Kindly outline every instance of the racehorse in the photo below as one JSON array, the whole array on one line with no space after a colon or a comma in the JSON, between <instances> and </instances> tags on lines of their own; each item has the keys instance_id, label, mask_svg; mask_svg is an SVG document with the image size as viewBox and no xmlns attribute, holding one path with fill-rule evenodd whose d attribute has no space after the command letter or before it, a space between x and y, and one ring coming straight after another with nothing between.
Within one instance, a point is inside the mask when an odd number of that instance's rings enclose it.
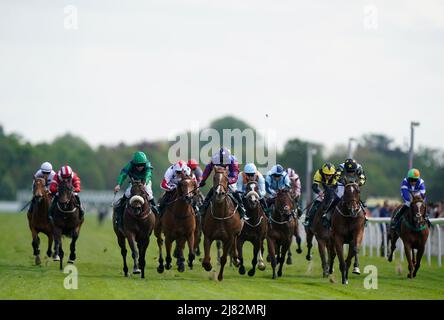
<instances>
[{"instance_id":1,"label":"racehorse","mask_svg":"<svg viewBox=\"0 0 444 320\"><path fill-rule=\"evenodd\" d=\"M325 226L322 220L322 216L325 208L322 203L314 214L312 219L312 223L310 227L305 227L307 244L308 251L306 257L309 262L312 258L311 254L311 250L313 246L313 237L317 237L316 238L318 245L318 249L321 260L321 264L323 272L323 277L328 277L333 271L332 267L330 268L327 258L332 256L332 252L334 252L334 245L331 237L331 233L329 228ZM327 189L325 193L327 198L325 199L327 208L331 204L330 200L334 191L329 189Z\"/></svg>"},{"instance_id":2,"label":"racehorse","mask_svg":"<svg viewBox=\"0 0 444 320\"><path fill-rule=\"evenodd\" d=\"M247 273L250 277L254 276L258 262L258 253L259 255L259 269L263 271L266 268L263 260L261 249L267 233L268 227L268 219L267 219L261 204L258 192L258 184L255 180L247 183L245 200L246 214L249 218L246 222L238 239L237 246L240 264L239 269L239 274L244 275L246 271L243 262L243 245L246 240L253 244L253 250L252 269Z\"/></svg>"},{"instance_id":3,"label":"racehorse","mask_svg":"<svg viewBox=\"0 0 444 320\"><path fill-rule=\"evenodd\" d=\"M337 254L342 278L342 284L348 284L348 272L353 256L355 259L353 273L360 274L358 255L362 240L364 235L365 221L366 221L365 214L360 201L360 192L359 185L355 182L347 182L344 187L344 194L342 199L334 209L332 216L331 235L335 250L330 252L330 271L332 271L335 254ZM344 258L343 246L345 243L349 244L349 251L346 261Z\"/></svg>"},{"instance_id":4,"label":"racehorse","mask_svg":"<svg viewBox=\"0 0 444 320\"><path fill-rule=\"evenodd\" d=\"M404 243L404 247L409 269L408 278L415 278L420 266L421 260L425 250L425 246L429 235L429 229L425 217L427 209L426 204L420 194L412 194L412 201L409 209L407 210L402 218L402 223L399 231L391 229L391 250L387 261L391 262L393 258L393 254L396 247L396 240L400 237ZM415 248L417 250L416 257L414 250Z\"/></svg>"},{"instance_id":5,"label":"racehorse","mask_svg":"<svg viewBox=\"0 0 444 320\"><path fill-rule=\"evenodd\" d=\"M69 264L73 264L76 259L76 244L84 218L80 218L80 211L78 202L74 194L74 189L72 183L64 180L59 183L58 190L58 197L55 198L56 204L52 218L52 222L55 245L54 261L60 261L60 271L63 267L64 252L62 246L62 235L64 235L71 238Z\"/></svg>"},{"instance_id":6,"label":"racehorse","mask_svg":"<svg viewBox=\"0 0 444 320\"><path fill-rule=\"evenodd\" d=\"M121 226L116 224L117 214L115 206L113 212L113 227L120 247L123 260L123 267L124 275L128 277L128 268L126 260L127 251L126 246L126 240L127 240L131 250L134 263L133 270L133 274L141 274L141 278L145 278L145 267L146 263L145 258L146 252L149 244L150 236L154 228L156 219L150 207L144 183L131 178L131 195L125 206L123 214Z\"/></svg>"},{"instance_id":7,"label":"racehorse","mask_svg":"<svg viewBox=\"0 0 444 320\"><path fill-rule=\"evenodd\" d=\"M301 247L302 239L300 233L299 225L299 221L297 218L295 221L294 237L295 237L297 247L296 252L297 254L301 254L303 252ZM297 204L299 199L298 198L295 193L295 190L292 188L290 192L296 207ZM292 254L290 248L288 251L287 259L286 263L289 265L293 264L292 263Z\"/></svg>"},{"instance_id":8,"label":"racehorse","mask_svg":"<svg viewBox=\"0 0 444 320\"><path fill-rule=\"evenodd\" d=\"M295 226L295 220L292 214L294 204L290 192L286 189L279 189L276 195L274 209L271 215L267 235L268 250L273 271L272 279L276 279L276 266L279 262L279 268L277 273L278 277L282 277L282 270L286 255L290 247Z\"/></svg>"},{"instance_id":9,"label":"racehorse","mask_svg":"<svg viewBox=\"0 0 444 320\"><path fill-rule=\"evenodd\" d=\"M172 201L166 205L165 211L160 219L157 219L155 229L155 235L157 239L157 243L159 248L159 264L157 271L161 274L165 269L170 270L172 261L171 254L172 242L176 240L178 272L183 272L185 269L183 252L186 241L189 249L188 262L189 269L192 269L195 257L194 248L194 240L196 225L195 213L193 208L192 203L197 187L197 182L186 175L179 183L172 196ZM166 265L163 264L162 245L163 245L162 232L165 234L166 258Z\"/></svg>"},{"instance_id":10,"label":"racehorse","mask_svg":"<svg viewBox=\"0 0 444 320\"><path fill-rule=\"evenodd\" d=\"M227 261L227 256L230 249L235 266L238 266L238 258L236 245L237 239L241 232L243 225L239 214L234 202L229 193L228 178L228 169L216 166L214 169L213 182L214 194L207 208L202 221L202 228L204 236L204 250L205 256L202 262L203 267L207 272L212 270L210 253L211 245L214 240L218 240L222 241L223 247L223 254L220 260L221 265L217 280L222 281L224 268Z\"/></svg>"},{"instance_id":11,"label":"racehorse","mask_svg":"<svg viewBox=\"0 0 444 320\"><path fill-rule=\"evenodd\" d=\"M38 235L41 232L45 234L48 238L48 248L46 253L49 258L52 254L53 234L53 229L48 217L48 211L52 198L49 191L45 187L45 178L34 178L33 205L32 211L27 213L28 222L32 235L32 241L33 253L35 257L35 265L41 265L40 250L39 246L40 244L40 239Z\"/></svg>"}]
</instances>

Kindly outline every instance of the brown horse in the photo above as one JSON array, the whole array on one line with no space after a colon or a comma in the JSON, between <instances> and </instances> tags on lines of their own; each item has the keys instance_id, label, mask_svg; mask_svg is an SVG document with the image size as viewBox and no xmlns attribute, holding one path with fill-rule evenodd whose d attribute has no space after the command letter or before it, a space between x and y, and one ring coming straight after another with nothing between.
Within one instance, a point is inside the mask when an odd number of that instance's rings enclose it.
<instances>
[{"instance_id":1,"label":"brown horse","mask_svg":"<svg viewBox=\"0 0 444 320\"><path fill-rule=\"evenodd\" d=\"M348 272L353 256L355 259L353 273L360 274L358 255L364 234L365 222L365 213L361 205L360 198L360 192L359 185L353 181L344 185L344 195L342 199L334 209L332 216L331 236L334 244L335 250L331 250L330 255L330 271L332 271L335 254L337 254L342 278L342 284L348 284ZM349 244L349 252L346 260L344 260L343 244Z\"/></svg>"},{"instance_id":2,"label":"brown horse","mask_svg":"<svg viewBox=\"0 0 444 320\"><path fill-rule=\"evenodd\" d=\"M29 227L32 233L32 241L33 253L35 257L35 265L41 265L40 250L39 246L40 244L40 239L38 235L41 232L45 234L48 238L48 248L46 253L49 258L52 254L53 234L53 229L48 217L48 211L52 198L49 191L46 188L45 184L46 182L44 178L34 178L33 205L32 211L27 214Z\"/></svg>"},{"instance_id":3,"label":"brown horse","mask_svg":"<svg viewBox=\"0 0 444 320\"><path fill-rule=\"evenodd\" d=\"M71 238L69 264L73 264L76 259L76 242L79 236L81 227L84 221L83 216L80 220L80 214L79 205L74 194L72 183L65 181L60 181L58 188L58 196L53 200L56 201L52 221L55 245L54 261L60 261L60 270L63 270L63 264L64 252L62 246L62 235L64 235Z\"/></svg>"},{"instance_id":4,"label":"brown horse","mask_svg":"<svg viewBox=\"0 0 444 320\"><path fill-rule=\"evenodd\" d=\"M128 277L128 268L126 260L127 251L126 246L126 239L131 249L134 265L133 266L133 274L141 274L141 278L145 278L145 267L146 263L145 258L146 252L149 244L150 236L154 228L156 219L149 204L148 196L145 190L145 183L131 179L131 195L125 207L122 219L122 225L121 227L116 224L117 215L115 207L113 211L113 223L114 231L117 237L118 243L121 249L121 253L123 260L123 267L124 275Z\"/></svg>"},{"instance_id":5,"label":"brown horse","mask_svg":"<svg viewBox=\"0 0 444 320\"><path fill-rule=\"evenodd\" d=\"M165 269L170 270L172 261L171 254L172 242L176 240L177 254L177 259L178 271L182 272L185 270L183 250L186 242L189 248L188 263L189 268L192 269L195 257L194 248L194 238L196 226L196 221L195 214L192 203L197 187L197 182L186 175L178 184L177 188L172 192L176 193L172 197L173 200L167 205L164 213L161 218L156 220L155 233L159 250L159 264L157 271L161 274ZM162 232L165 234L166 258L166 265L163 264L162 245L163 245Z\"/></svg>"},{"instance_id":6,"label":"brown horse","mask_svg":"<svg viewBox=\"0 0 444 320\"><path fill-rule=\"evenodd\" d=\"M393 258L393 254L396 247L396 240L400 237L404 243L404 247L409 269L408 278L412 278L416 277L417 272L420 268L421 260L425 250L425 246L429 235L429 229L425 217L427 209L424 201L421 195L413 195L411 205L409 210L407 210L402 218L402 223L399 232L394 230L391 231L391 251L388 259L390 263ZM417 250L416 257L414 250L415 248Z\"/></svg>"},{"instance_id":7,"label":"brown horse","mask_svg":"<svg viewBox=\"0 0 444 320\"><path fill-rule=\"evenodd\" d=\"M288 249L289 250L294 232L295 224L295 220L292 214L294 204L289 191L285 189L282 189L277 192L274 205L274 209L271 215L267 235L268 250L273 271L273 279L276 279L276 266L279 262L279 268L277 273L278 277L282 277L282 272L283 266Z\"/></svg>"},{"instance_id":8,"label":"brown horse","mask_svg":"<svg viewBox=\"0 0 444 320\"><path fill-rule=\"evenodd\" d=\"M268 227L268 220L260 203L258 183L255 181L247 182L245 199L246 215L250 218L246 222L238 239L237 246L240 264L239 269L239 274L244 275L246 271L243 262L243 245L246 240L253 244L253 250L252 269L247 273L250 277L254 276L258 262L258 254L260 255L259 262L259 269L264 271L265 267L262 256L261 249L267 233Z\"/></svg>"},{"instance_id":9,"label":"brown horse","mask_svg":"<svg viewBox=\"0 0 444 320\"><path fill-rule=\"evenodd\" d=\"M225 265L227 261L227 256L230 248L234 264L238 266L238 259L236 243L237 239L241 232L243 225L238 212L233 200L229 197L228 174L227 169L216 166L214 170L213 182L214 194L206 211L202 221L202 228L204 236L204 250L205 256L202 262L203 267L207 272L212 270L210 253L211 245L214 240L218 240L222 241L223 247L223 254L220 260L221 265L218 277L219 282L223 280L223 273Z\"/></svg>"},{"instance_id":10,"label":"brown horse","mask_svg":"<svg viewBox=\"0 0 444 320\"><path fill-rule=\"evenodd\" d=\"M317 241L318 245L318 249L321 260L321 264L323 272L323 277L328 277L333 271L332 266L330 269L329 264L328 257L331 257L334 250L334 245L331 237L331 233L329 228L325 226L322 220L323 210L324 207L322 203L314 214L311 226L309 227L305 227L307 244L308 251L306 257L309 262L312 259L311 252L313 245L313 238L315 237Z\"/></svg>"}]
</instances>

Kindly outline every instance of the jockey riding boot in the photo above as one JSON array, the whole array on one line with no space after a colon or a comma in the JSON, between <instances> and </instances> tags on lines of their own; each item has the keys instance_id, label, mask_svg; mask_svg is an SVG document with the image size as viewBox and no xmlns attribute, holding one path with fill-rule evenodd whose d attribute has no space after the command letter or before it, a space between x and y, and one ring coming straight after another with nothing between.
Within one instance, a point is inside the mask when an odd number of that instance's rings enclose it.
<instances>
[{"instance_id":1,"label":"jockey riding boot","mask_svg":"<svg viewBox=\"0 0 444 320\"><path fill-rule=\"evenodd\" d=\"M393 221L391 225L391 229L394 230L398 229L401 221L401 219L404 214L408 209L409 208L407 205L403 205L401 209L397 212L396 213L394 217L393 216Z\"/></svg>"},{"instance_id":2,"label":"jockey riding boot","mask_svg":"<svg viewBox=\"0 0 444 320\"><path fill-rule=\"evenodd\" d=\"M153 211L155 215L159 215L160 210L159 210L154 198L153 198L150 200L149 201L151 208L152 212Z\"/></svg>"},{"instance_id":3,"label":"jockey riding boot","mask_svg":"<svg viewBox=\"0 0 444 320\"><path fill-rule=\"evenodd\" d=\"M211 188L206 196L202 205L203 210L201 211L201 215L202 217L205 213L209 205L214 193L214 188Z\"/></svg>"},{"instance_id":4,"label":"jockey riding boot","mask_svg":"<svg viewBox=\"0 0 444 320\"><path fill-rule=\"evenodd\" d=\"M307 212L304 223L303 223L305 227L310 227L312 223L313 218L318 209L320 204L322 204L318 201L315 201L308 212Z\"/></svg>"},{"instance_id":5,"label":"jockey riding boot","mask_svg":"<svg viewBox=\"0 0 444 320\"><path fill-rule=\"evenodd\" d=\"M33 197L31 201L28 209L28 213L31 213L33 210L35 199L35 197Z\"/></svg>"},{"instance_id":6,"label":"jockey riding boot","mask_svg":"<svg viewBox=\"0 0 444 320\"><path fill-rule=\"evenodd\" d=\"M235 200L238 207L238 210L240 214L241 219L248 220L250 219L246 216L246 212L240 192L233 192L232 195Z\"/></svg>"},{"instance_id":7,"label":"jockey riding boot","mask_svg":"<svg viewBox=\"0 0 444 320\"><path fill-rule=\"evenodd\" d=\"M79 219L82 220L84 216L84 209L82 205L78 194L75 195L78 205L79 211Z\"/></svg>"},{"instance_id":8,"label":"jockey riding boot","mask_svg":"<svg viewBox=\"0 0 444 320\"><path fill-rule=\"evenodd\" d=\"M115 208L116 214L116 224L118 227L122 227L123 218L123 214L124 210L127 200L126 196L124 195L119 201Z\"/></svg>"},{"instance_id":9,"label":"jockey riding boot","mask_svg":"<svg viewBox=\"0 0 444 320\"><path fill-rule=\"evenodd\" d=\"M53 217L54 209L58 200L58 198L59 197L55 196L54 197L49 208L48 213L48 217L51 222L53 219Z\"/></svg>"},{"instance_id":10,"label":"jockey riding boot","mask_svg":"<svg viewBox=\"0 0 444 320\"><path fill-rule=\"evenodd\" d=\"M328 207L324 210L324 215L323 213L322 219L325 220L325 218L328 222L329 218L329 212L339 203L341 199L339 197L335 197L335 198Z\"/></svg>"}]
</instances>

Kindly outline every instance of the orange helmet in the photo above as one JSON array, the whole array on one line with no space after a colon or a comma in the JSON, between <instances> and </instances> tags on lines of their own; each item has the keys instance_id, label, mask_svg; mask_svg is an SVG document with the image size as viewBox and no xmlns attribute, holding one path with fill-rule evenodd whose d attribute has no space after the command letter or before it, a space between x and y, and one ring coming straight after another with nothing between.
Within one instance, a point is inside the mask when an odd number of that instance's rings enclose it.
<instances>
[{"instance_id":1,"label":"orange helmet","mask_svg":"<svg viewBox=\"0 0 444 320\"><path fill-rule=\"evenodd\" d=\"M192 168L190 169L195 170L198 166L198 162L194 159L190 159L187 164L189 168Z\"/></svg>"}]
</instances>

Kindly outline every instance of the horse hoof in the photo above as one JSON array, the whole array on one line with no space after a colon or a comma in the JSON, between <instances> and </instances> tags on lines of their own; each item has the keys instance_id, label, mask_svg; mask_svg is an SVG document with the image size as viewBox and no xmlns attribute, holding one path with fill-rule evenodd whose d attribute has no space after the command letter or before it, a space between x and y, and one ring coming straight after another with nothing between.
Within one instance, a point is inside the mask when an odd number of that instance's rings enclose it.
<instances>
[{"instance_id":1,"label":"horse hoof","mask_svg":"<svg viewBox=\"0 0 444 320\"><path fill-rule=\"evenodd\" d=\"M223 275L220 274L218 277L218 281L221 281L219 282L223 281Z\"/></svg>"},{"instance_id":2,"label":"horse hoof","mask_svg":"<svg viewBox=\"0 0 444 320\"><path fill-rule=\"evenodd\" d=\"M57 255L53 257L53 261L57 262L60 261L60 257Z\"/></svg>"},{"instance_id":3,"label":"horse hoof","mask_svg":"<svg viewBox=\"0 0 444 320\"><path fill-rule=\"evenodd\" d=\"M72 264L73 265L74 264L74 260L71 260L71 259L67 261L68 264Z\"/></svg>"},{"instance_id":4,"label":"horse hoof","mask_svg":"<svg viewBox=\"0 0 444 320\"><path fill-rule=\"evenodd\" d=\"M241 275L245 275L246 271L244 266L243 265L239 267L239 274Z\"/></svg>"},{"instance_id":5,"label":"horse hoof","mask_svg":"<svg viewBox=\"0 0 444 320\"><path fill-rule=\"evenodd\" d=\"M307 255L306 258L307 261L311 261L312 260L312 256L311 255Z\"/></svg>"},{"instance_id":6,"label":"horse hoof","mask_svg":"<svg viewBox=\"0 0 444 320\"><path fill-rule=\"evenodd\" d=\"M157 268L157 272L160 274L164 272L164 266L162 266L164 265L160 266Z\"/></svg>"},{"instance_id":7,"label":"horse hoof","mask_svg":"<svg viewBox=\"0 0 444 320\"><path fill-rule=\"evenodd\" d=\"M212 265L209 263L202 263L202 266L205 270L206 271L208 272L212 270Z\"/></svg>"},{"instance_id":8,"label":"horse hoof","mask_svg":"<svg viewBox=\"0 0 444 320\"><path fill-rule=\"evenodd\" d=\"M133 271L133 274L141 274L141 270L137 268L138 269L134 269Z\"/></svg>"},{"instance_id":9,"label":"horse hoof","mask_svg":"<svg viewBox=\"0 0 444 320\"><path fill-rule=\"evenodd\" d=\"M271 262L271 259L269 255L268 254L266 258L267 262Z\"/></svg>"},{"instance_id":10,"label":"horse hoof","mask_svg":"<svg viewBox=\"0 0 444 320\"><path fill-rule=\"evenodd\" d=\"M259 263L258 265L258 269L261 271L265 271L266 267L264 263Z\"/></svg>"},{"instance_id":11,"label":"horse hoof","mask_svg":"<svg viewBox=\"0 0 444 320\"><path fill-rule=\"evenodd\" d=\"M323 274L323 278L328 278L330 274L329 272L324 272Z\"/></svg>"},{"instance_id":12,"label":"horse hoof","mask_svg":"<svg viewBox=\"0 0 444 320\"><path fill-rule=\"evenodd\" d=\"M292 265L292 259L289 257L288 256L286 263L288 265Z\"/></svg>"},{"instance_id":13,"label":"horse hoof","mask_svg":"<svg viewBox=\"0 0 444 320\"><path fill-rule=\"evenodd\" d=\"M277 273L278 277L282 277L282 272L277 271L279 272Z\"/></svg>"},{"instance_id":14,"label":"horse hoof","mask_svg":"<svg viewBox=\"0 0 444 320\"><path fill-rule=\"evenodd\" d=\"M52 256L52 252L50 251L49 250L46 254L48 258L51 258Z\"/></svg>"},{"instance_id":15,"label":"horse hoof","mask_svg":"<svg viewBox=\"0 0 444 320\"><path fill-rule=\"evenodd\" d=\"M190 269L191 271L193 268L193 263L189 262L188 265L188 266Z\"/></svg>"},{"instance_id":16,"label":"horse hoof","mask_svg":"<svg viewBox=\"0 0 444 320\"><path fill-rule=\"evenodd\" d=\"M181 274L182 273L185 271L185 266L182 264L178 266L178 270Z\"/></svg>"},{"instance_id":17,"label":"horse hoof","mask_svg":"<svg viewBox=\"0 0 444 320\"><path fill-rule=\"evenodd\" d=\"M170 264L166 264L165 266L166 270L170 270L172 267L172 265Z\"/></svg>"},{"instance_id":18,"label":"horse hoof","mask_svg":"<svg viewBox=\"0 0 444 320\"><path fill-rule=\"evenodd\" d=\"M35 263L36 265L40 265L41 263L41 261L40 256L36 256L35 259Z\"/></svg>"},{"instance_id":19,"label":"horse hoof","mask_svg":"<svg viewBox=\"0 0 444 320\"><path fill-rule=\"evenodd\" d=\"M255 274L255 270L253 269L249 271L248 274L249 277L253 277Z\"/></svg>"},{"instance_id":20,"label":"horse hoof","mask_svg":"<svg viewBox=\"0 0 444 320\"><path fill-rule=\"evenodd\" d=\"M277 278L275 274L273 274L272 279L275 280Z\"/></svg>"},{"instance_id":21,"label":"horse hoof","mask_svg":"<svg viewBox=\"0 0 444 320\"><path fill-rule=\"evenodd\" d=\"M303 250L302 252L302 249L297 249L296 252L298 254L302 254Z\"/></svg>"},{"instance_id":22,"label":"horse hoof","mask_svg":"<svg viewBox=\"0 0 444 320\"><path fill-rule=\"evenodd\" d=\"M353 272L351 273L358 275L362 274L361 273L359 267L354 267Z\"/></svg>"}]
</instances>

